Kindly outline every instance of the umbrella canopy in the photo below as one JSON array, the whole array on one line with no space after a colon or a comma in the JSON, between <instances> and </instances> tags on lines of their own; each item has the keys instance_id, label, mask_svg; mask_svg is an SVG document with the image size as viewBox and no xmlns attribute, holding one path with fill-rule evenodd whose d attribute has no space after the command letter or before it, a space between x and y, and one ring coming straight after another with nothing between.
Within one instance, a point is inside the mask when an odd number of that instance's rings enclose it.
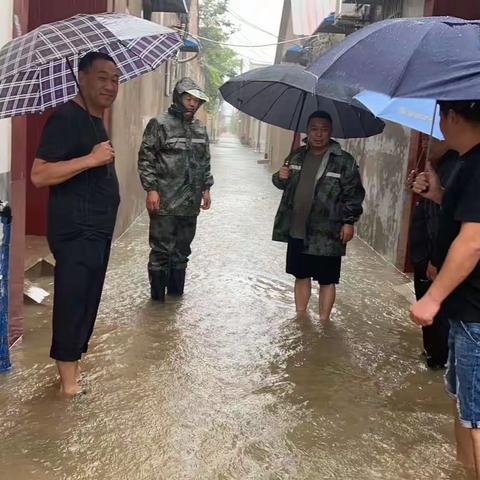
<instances>
[{"instance_id":1,"label":"umbrella canopy","mask_svg":"<svg viewBox=\"0 0 480 480\"><path fill-rule=\"evenodd\" d=\"M237 109L266 123L283 128L300 132L306 132L308 119L311 114L318 110L324 110L331 115L333 123L333 137L340 138L363 138L382 133L385 124L360 105L352 105L352 96L359 92L331 84L326 84L317 85L317 77L306 71L302 67L289 65L276 65L249 71L226 82L220 89L223 98Z\"/></svg>"},{"instance_id":2,"label":"umbrella canopy","mask_svg":"<svg viewBox=\"0 0 480 480\"><path fill-rule=\"evenodd\" d=\"M436 101L429 99L407 98L392 98L386 95L370 91L363 91L354 98L364 105L378 117L416 130L442 140L444 139L440 129L440 115L439 108Z\"/></svg>"},{"instance_id":3,"label":"umbrella canopy","mask_svg":"<svg viewBox=\"0 0 480 480\"><path fill-rule=\"evenodd\" d=\"M391 97L417 97L441 100L467 100L480 98L480 21L470 21L449 17L426 17L424 18L407 18L387 20L373 24L354 33L319 57L308 69L320 79L343 84L355 88L383 93Z\"/></svg>"},{"instance_id":4,"label":"umbrella canopy","mask_svg":"<svg viewBox=\"0 0 480 480\"><path fill-rule=\"evenodd\" d=\"M174 55L183 43L177 33L163 26L127 14L101 14L99 15L78 15L62 21L43 25L31 32L15 39L4 46L0 51L0 119L13 116L40 112L66 102L77 94L77 82L69 66L76 72L80 58L89 51L99 51L107 53L115 60L120 73L120 81L124 82L155 69L166 60Z\"/></svg>"}]
</instances>

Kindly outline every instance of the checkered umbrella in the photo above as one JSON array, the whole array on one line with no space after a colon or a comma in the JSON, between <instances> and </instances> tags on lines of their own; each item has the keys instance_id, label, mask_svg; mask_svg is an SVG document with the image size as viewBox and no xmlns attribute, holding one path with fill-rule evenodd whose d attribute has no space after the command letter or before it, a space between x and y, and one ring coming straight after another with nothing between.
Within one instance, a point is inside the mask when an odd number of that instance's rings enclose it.
<instances>
[{"instance_id":1,"label":"checkered umbrella","mask_svg":"<svg viewBox=\"0 0 480 480\"><path fill-rule=\"evenodd\" d=\"M124 82L155 69L170 57L174 56L183 43L176 32L158 24L125 14L78 15L65 20L41 26L35 30L15 39L4 46L0 51L0 119L14 116L41 112L64 103L77 94L77 83L70 66L77 72L79 59L89 51L102 51L112 56L116 63L120 72L120 81Z\"/></svg>"}]
</instances>

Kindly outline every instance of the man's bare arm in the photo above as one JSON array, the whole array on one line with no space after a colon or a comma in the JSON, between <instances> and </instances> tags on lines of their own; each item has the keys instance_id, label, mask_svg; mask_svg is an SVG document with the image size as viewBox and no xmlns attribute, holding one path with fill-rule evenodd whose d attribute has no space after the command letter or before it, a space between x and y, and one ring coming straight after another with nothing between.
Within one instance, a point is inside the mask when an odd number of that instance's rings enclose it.
<instances>
[{"instance_id":1,"label":"man's bare arm","mask_svg":"<svg viewBox=\"0 0 480 480\"><path fill-rule=\"evenodd\" d=\"M110 142L104 142L95 146L90 154L85 156L65 161L48 162L42 159L36 158L31 171L31 182L38 188L57 185L64 182L86 170L111 163L114 158L114 152Z\"/></svg>"},{"instance_id":2,"label":"man's bare arm","mask_svg":"<svg viewBox=\"0 0 480 480\"><path fill-rule=\"evenodd\" d=\"M440 304L468 277L480 260L480 223L464 223L459 234L451 246L444 264L442 267L428 293L431 298Z\"/></svg>"}]
</instances>

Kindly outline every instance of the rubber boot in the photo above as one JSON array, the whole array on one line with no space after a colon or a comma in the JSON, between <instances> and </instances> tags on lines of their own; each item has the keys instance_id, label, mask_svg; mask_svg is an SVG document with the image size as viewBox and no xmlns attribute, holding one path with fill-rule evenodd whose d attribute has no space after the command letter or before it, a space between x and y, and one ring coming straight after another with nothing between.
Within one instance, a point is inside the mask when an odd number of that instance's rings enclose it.
<instances>
[{"instance_id":1,"label":"rubber boot","mask_svg":"<svg viewBox=\"0 0 480 480\"><path fill-rule=\"evenodd\" d=\"M179 296L183 295L185 282L186 270L184 269L173 269L170 273L168 284L168 294L170 295Z\"/></svg>"},{"instance_id":2,"label":"rubber boot","mask_svg":"<svg viewBox=\"0 0 480 480\"><path fill-rule=\"evenodd\" d=\"M161 271L155 271L149 270L149 276L151 287L151 296L152 300L161 302L165 302L165 292L168 282L168 273L165 271L159 270Z\"/></svg>"}]
</instances>

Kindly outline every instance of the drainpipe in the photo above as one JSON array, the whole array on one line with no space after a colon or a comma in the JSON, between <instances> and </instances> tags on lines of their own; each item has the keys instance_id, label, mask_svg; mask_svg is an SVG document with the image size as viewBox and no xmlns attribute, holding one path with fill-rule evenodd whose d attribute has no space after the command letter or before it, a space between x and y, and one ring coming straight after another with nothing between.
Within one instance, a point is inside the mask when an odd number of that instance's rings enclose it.
<instances>
[{"instance_id":1,"label":"drainpipe","mask_svg":"<svg viewBox=\"0 0 480 480\"><path fill-rule=\"evenodd\" d=\"M9 252L10 242L11 222L12 218L11 213L11 209L8 203L0 201L0 217L2 229L1 233L0 254L0 372L10 369L11 365L9 357L8 313L9 295Z\"/></svg>"},{"instance_id":2,"label":"drainpipe","mask_svg":"<svg viewBox=\"0 0 480 480\"><path fill-rule=\"evenodd\" d=\"M261 121L258 121L257 138L256 151L259 152L261 151L261 128L262 124Z\"/></svg>"}]
</instances>

